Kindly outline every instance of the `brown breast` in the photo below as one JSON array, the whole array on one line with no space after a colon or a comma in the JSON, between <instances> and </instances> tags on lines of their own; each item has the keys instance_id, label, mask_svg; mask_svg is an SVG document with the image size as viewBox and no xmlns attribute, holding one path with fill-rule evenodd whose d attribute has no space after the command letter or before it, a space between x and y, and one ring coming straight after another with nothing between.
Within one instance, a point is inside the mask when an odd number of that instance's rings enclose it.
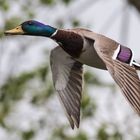
<instances>
[{"instance_id":1,"label":"brown breast","mask_svg":"<svg viewBox=\"0 0 140 140\"><path fill-rule=\"evenodd\" d=\"M56 34L54 36L50 37L55 40L66 52L72 56L72 57L77 58L79 57L82 51L83 45L83 40L82 36L71 31L59 30L58 30Z\"/></svg>"}]
</instances>

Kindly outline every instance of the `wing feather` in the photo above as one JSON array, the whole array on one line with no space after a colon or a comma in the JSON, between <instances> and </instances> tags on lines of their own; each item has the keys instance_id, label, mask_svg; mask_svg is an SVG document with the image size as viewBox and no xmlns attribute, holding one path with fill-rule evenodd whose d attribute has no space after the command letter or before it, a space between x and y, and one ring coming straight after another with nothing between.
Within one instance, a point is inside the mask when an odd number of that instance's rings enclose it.
<instances>
[{"instance_id":1,"label":"wing feather","mask_svg":"<svg viewBox=\"0 0 140 140\"><path fill-rule=\"evenodd\" d=\"M74 128L74 124L75 125L78 127L79 127L80 119L80 110L81 100L83 75L83 68L81 63L75 60L69 55L60 47L56 47L58 48L53 49L51 53L51 64L52 74L53 78L54 86L58 94L63 106L66 113L68 119L72 128Z\"/></svg>"},{"instance_id":2,"label":"wing feather","mask_svg":"<svg viewBox=\"0 0 140 140\"><path fill-rule=\"evenodd\" d=\"M119 44L115 41L102 35L83 29L74 29L77 33L81 34L85 37L89 38L95 42L93 47L94 47L96 51L99 56L103 61L105 63L106 67L117 84L118 84L126 98L130 104L134 109L140 116L140 80L138 76L137 72L134 66L130 66L129 64L124 63L117 60L114 60L112 59L114 52L117 48Z\"/></svg>"},{"instance_id":3,"label":"wing feather","mask_svg":"<svg viewBox=\"0 0 140 140\"><path fill-rule=\"evenodd\" d=\"M110 53L108 53L105 51L104 50L104 46L100 47L98 43L97 45L96 43L95 48L97 52L100 57L104 62L105 63L108 70L115 81L119 86L121 89L124 95L130 104L136 112L140 115L140 81L136 70L134 66L129 66L131 65L118 61L120 60L114 60L112 59L112 55L114 50L112 50L112 53L110 48Z\"/></svg>"}]
</instances>

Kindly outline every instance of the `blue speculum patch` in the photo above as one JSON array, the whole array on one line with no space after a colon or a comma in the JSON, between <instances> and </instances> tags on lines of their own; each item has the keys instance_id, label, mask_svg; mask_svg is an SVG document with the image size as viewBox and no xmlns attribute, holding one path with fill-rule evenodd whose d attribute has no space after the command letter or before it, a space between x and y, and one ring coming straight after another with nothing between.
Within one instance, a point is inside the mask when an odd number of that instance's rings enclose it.
<instances>
[{"instance_id":1,"label":"blue speculum patch","mask_svg":"<svg viewBox=\"0 0 140 140\"><path fill-rule=\"evenodd\" d=\"M131 49L130 49L126 47L120 46L120 50L117 56L117 59L122 62L129 64L131 63L132 55L133 55Z\"/></svg>"}]
</instances>

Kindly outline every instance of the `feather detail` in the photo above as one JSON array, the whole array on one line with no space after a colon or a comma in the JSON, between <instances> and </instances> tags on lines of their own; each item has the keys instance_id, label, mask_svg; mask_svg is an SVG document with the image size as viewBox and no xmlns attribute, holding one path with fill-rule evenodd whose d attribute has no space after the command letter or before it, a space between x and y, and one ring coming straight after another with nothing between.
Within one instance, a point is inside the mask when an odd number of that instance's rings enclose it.
<instances>
[{"instance_id":1,"label":"feather detail","mask_svg":"<svg viewBox=\"0 0 140 140\"><path fill-rule=\"evenodd\" d=\"M78 58L80 55L82 51L83 45L83 40L82 36L69 30L58 30L56 34L54 34L51 38L57 42L60 46L61 47L69 54L75 58Z\"/></svg>"},{"instance_id":2,"label":"feather detail","mask_svg":"<svg viewBox=\"0 0 140 140\"><path fill-rule=\"evenodd\" d=\"M118 60L114 60L112 59L112 55L107 54L105 51L103 51L104 48L99 46L95 46L97 52L102 59L105 63L107 67L108 70L115 81L118 84L126 98L135 111L140 115L140 81L138 75L134 66L130 66L130 65L125 63Z\"/></svg>"},{"instance_id":3,"label":"feather detail","mask_svg":"<svg viewBox=\"0 0 140 140\"><path fill-rule=\"evenodd\" d=\"M72 128L73 130L74 128L75 124L77 128L79 127L80 119L80 109L82 93L82 87L83 75L82 77L83 71L82 64L79 62L75 60L69 55L60 47L56 47L58 48L53 49L51 53L51 64L52 74L53 78L54 86L59 96L59 98L63 106L67 117L69 121Z\"/></svg>"}]
</instances>

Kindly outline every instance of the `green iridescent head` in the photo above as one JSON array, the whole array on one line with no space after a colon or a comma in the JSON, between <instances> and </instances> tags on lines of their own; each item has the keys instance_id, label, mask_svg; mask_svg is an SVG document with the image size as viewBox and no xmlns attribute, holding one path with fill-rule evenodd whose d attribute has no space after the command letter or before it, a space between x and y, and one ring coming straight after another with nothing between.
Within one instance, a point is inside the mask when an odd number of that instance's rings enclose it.
<instances>
[{"instance_id":1,"label":"green iridescent head","mask_svg":"<svg viewBox=\"0 0 140 140\"><path fill-rule=\"evenodd\" d=\"M37 21L33 20L29 20L31 21L27 21L23 23L15 28L11 30L5 31L5 34L8 35L25 35L38 36L42 36L51 37L52 35L57 29L48 25L46 25Z\"/></svg>"}]
</instances>

